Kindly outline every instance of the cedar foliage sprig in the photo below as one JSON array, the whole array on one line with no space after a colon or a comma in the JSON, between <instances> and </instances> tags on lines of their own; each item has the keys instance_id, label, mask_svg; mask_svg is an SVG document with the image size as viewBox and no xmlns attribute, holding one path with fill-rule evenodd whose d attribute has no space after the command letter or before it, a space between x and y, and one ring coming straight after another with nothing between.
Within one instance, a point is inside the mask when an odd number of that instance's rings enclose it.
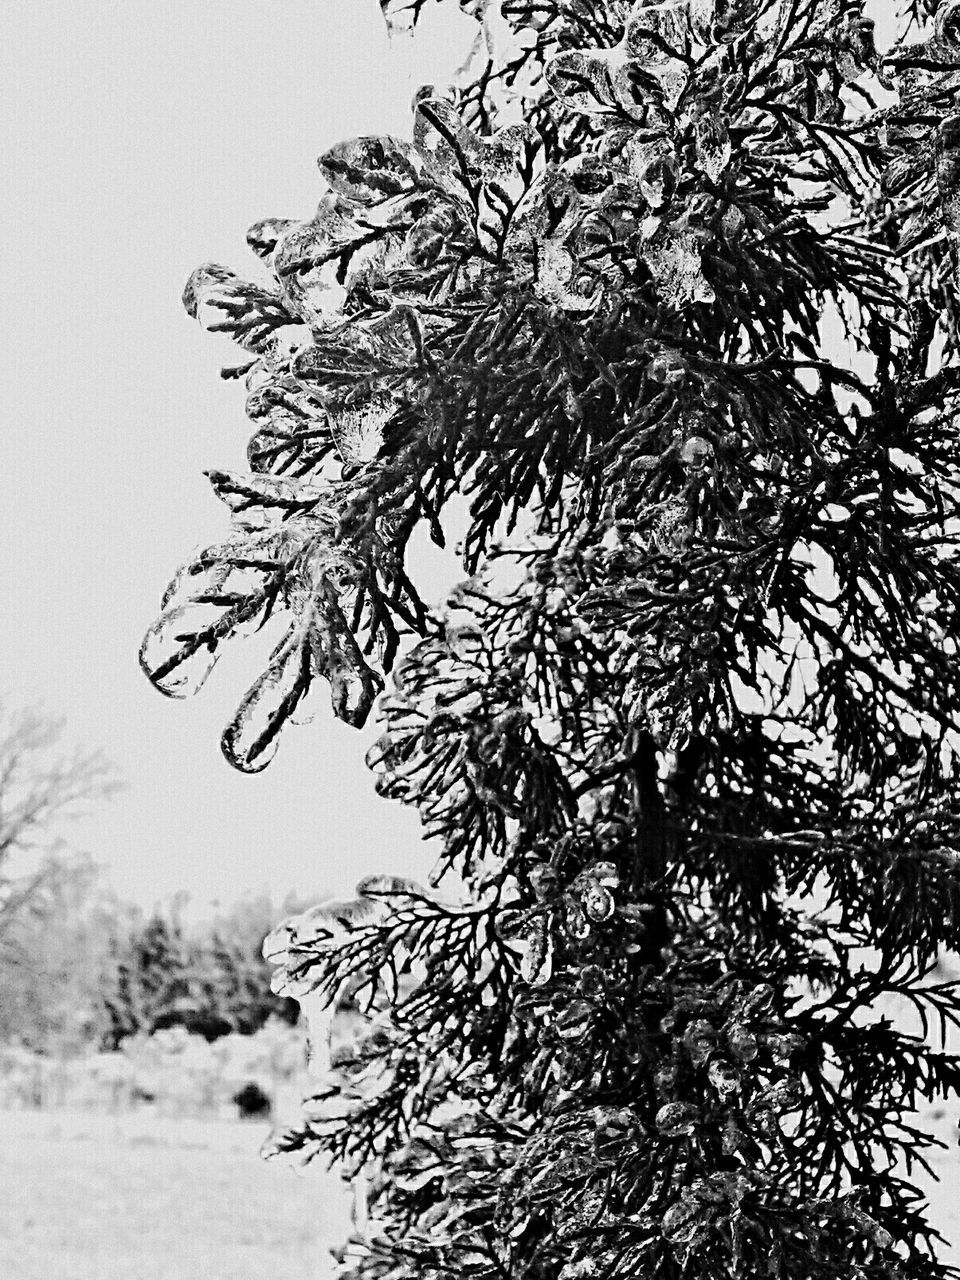
<instances>
[{"instance_id":1,"label":"cedar foliage sprig","mask_svg":"<svg viewBox=\"0 0 960 1280\"><path fill-rule=\"evenodd\" d=\"M910 1173L934 1143L910 1118L922 1099L960 1092L960 1060L893 1025L878 1011L891 995L912 1003L924 1032L958 1024L957 987L930 981L938 953L960 944L960 803L957 798L958 624L957 236L960 232L960 3L904 3L898 43L881 54L861 0L469 1L483 35L464 87L416 95L411 138L358 138L320 157L326 189L313 219L258 222L247 238L274 278L262 287L208 264L187 283L187 309L249 350L250 474L210 473L234 520L227 540L195 557L173 581L141 655L149 676L168 695L199 688L225 641L282 616L288 629L223 737L229 760L246 771L267 765L286 722L327 683L336 715L362 725L392 672L370 761L382 795L416 807L439 857L431 888L375 876L352 903L327 905L284 922L267 942L283 993L332 1008L348 990L366 1016L360 1035L333 1055L302 1123L273 1144L369 1178L369 1204L340 1260L343 1280L622 1280L639 1275L935 1279L948 1274ZM442 544L444 507L459 493L469 498L464 581L441 617L426 608L406 560L420 526ZM392 23L416 22L421 4L386 2Z\"/></svg>"}]
</instances>

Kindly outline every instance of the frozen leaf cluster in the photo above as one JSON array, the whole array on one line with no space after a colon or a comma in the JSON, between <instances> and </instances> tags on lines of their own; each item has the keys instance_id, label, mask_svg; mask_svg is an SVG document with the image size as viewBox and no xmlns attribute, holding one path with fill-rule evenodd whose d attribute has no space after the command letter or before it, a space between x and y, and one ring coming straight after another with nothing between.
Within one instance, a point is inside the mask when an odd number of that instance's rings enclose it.
<instances>
[{"instance_id":1,"label":"frozen leaf cluster","mask_svg":"<svg viewBox=\"0 0 960 1280\"><path fill-rule=\"evenodd\" d=\"M240 342L252 432L245 471L211 471L230 529L176 575L144 644L144 666L163 692L180 697L201 686L228 639L274 628L276 650L223 739L229 758L248 770L268 763L285 722L309 714L318 691L351 724L376 714L380 735L368 756L380 796L416 810L436 859L429 886L375 876L356 895L283 923L268 942L279 989L300 998L329 1053L300 1127L276 1139L276 1151L331 1160L366 1189L353 1236L338 1258L341 1280L629 1280L644 1275L826 1280L944 1280L936 1238L908 1172L933 1140L902 1122L921 1098L957 1096L960 1064L931 1037L960 1023L960 995L935 972L938 953L960 946L958 435L960 384L957 315L959 9L903 0L898 43L881 49L860 0L465 1L484 33L460 88L418 92L407 137L353 138L323 154L317 215L263 220L247 236L267 280L247 285L223 267L204 266L187 285L187 311ZM463 582L439 611L425 608L407 554L418 529L442 544L453 498L464 498ZM928 1039L897 1029L879 1010L891 995L907 1003ZM385 0L391 22L416 24L420 0Z\"/></svg>"}]
</instances>

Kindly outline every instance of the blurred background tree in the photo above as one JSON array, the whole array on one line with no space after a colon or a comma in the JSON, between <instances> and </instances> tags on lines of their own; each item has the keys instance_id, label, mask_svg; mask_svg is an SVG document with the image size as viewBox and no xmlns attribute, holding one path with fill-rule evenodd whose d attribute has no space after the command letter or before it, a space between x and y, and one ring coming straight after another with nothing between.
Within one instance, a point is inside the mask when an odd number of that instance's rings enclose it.
<instances>
[{"instance_id":1,"label":"blurred background tree","mask_svg":"<svg viewBox=\"0 0 960 1280\"><path fill-rule=\"evenodd\" d=\"M294 910L299 902L292 894L277 904L267 894L248 896L187 927L182 923L187 901L185 894L147 914L105 889L95 859L76 850L69 839L70 821L107 800L118 784L115 772L99 754L64 749L64 724L33 710L2 710L0 718L0 1043L16 1044L42 1054L67 1056L101 1046L115 1048L127 1037L177 1026L211 1039L234 1032L251 1035L273 1016L293 1025L298 1017L297 1003L270 992L271 967L262 956L262 939L282 913Z\"/></svg>"},{"instance_id":2,"label":"blurred background tree","mask_svg":"<svg viewBox=\"0 0 960 1280\"><path fill-rule=\"evenodd\" d=\"M297 1002L274 994L270 989L271 968L262 955L263 938L281 911L294 908L298 900L291 894L279 905L266 895L242 899L210 919L186 928L181 919L183 901L175 901L147 916L136 915L121 935L114 934L109 975L101 996L109 1024L104 1042L115 1048L129 1035L148 1034L178 1025L211 1041L230 1033L253 1034L273 1016L294 1025L298 1017Z\"/></svg>"},{"instance_id":3,"label":"blurred background tree","mask_svg":"<svg viewBox=\"0 0 960 1280\"><path fill-rule=\"evenodd\" d=\"M72 1047L97 1038L103 1026L97 1000L106 969L109 910L93 901L96 868L90 858L76 853L68 838L69 822L108 797L118 786L115 773L101 755L63 748L64 723L31 709L0 708L0 1039L15 1039L32 1047Z\"/></svg>"}]
</instances>

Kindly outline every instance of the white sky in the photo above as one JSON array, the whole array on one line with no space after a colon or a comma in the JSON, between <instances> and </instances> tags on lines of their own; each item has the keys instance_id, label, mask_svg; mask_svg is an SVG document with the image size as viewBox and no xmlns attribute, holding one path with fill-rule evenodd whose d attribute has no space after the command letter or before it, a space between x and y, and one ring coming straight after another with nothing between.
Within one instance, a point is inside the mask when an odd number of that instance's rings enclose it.
<instances>
[{"instance_id":1,"label":"white sky","mask_svg":"<svg viewBox=\"0 0 960 1280\"><path fill-rule=\"evenodd\" d=\"M68 719L70 737L106 752L124 774L127 789L87 819L73 835L106 865L118 891L147 905L185 888L198 905L254 889L346 892L368 870L423 871L429 864L414 815L377 798L361 757L370 739L328 719L286 733L277 758L264 774L247 778L232 771L219 752L219 734L264 655L232 646L197 699L178 703L157 695L139 671L136 650L168 578L195 546L222 537L228 516L201 474L208 467L244 468L243 391L217 375L239 350L204 332L180 309L179 294L188 272L207 259L254 271L259 265L243 242L247 227L263 216L309 217L321 192L314 158L334 141L361 133L407 131L411 91L423 80L447 78L475 28L457 15L450 36L440 26L419 43L419 72L411 71L412 43L402 36L390 52L374 0L32 0L5 6L0 69L4 170L1 195L4 229L2 316L6 447L0 472L3 607L0 611L0 693L12 702L37 702Z\"/></svg>"},{"instance_id":2,"label":"white sky","mask_svg":"<svg viewBox=\"0 0 960 1280\"><path fill-rule=\"evenodd\" d=\"M402 37L389 49L375 0L33 0L4 6L0 74L4 169L2 185L4 398L8 443L0 470L3 608L0 612L0 694L66 715L73 738L112 757L126 779L126 790L87 820L75 836L109 867L112 884L144 905L186 888L197 904L265 886L275 891L344 892L371 869L422 872L429 863L414 815L376 798L361 756L369 739L328 719L287 733L277 758L264 774L247 778L233 772L219 754L219 733L264 656L254 641L228 649L206 689L193 702L171 702L151 689L136 665L138 644L170 574L195 546L222 536L227 517L202 476L204 468L242 468L247 429L239 386L220 382L217 369L238 351L189 322L178 301L184 279L203 260L256 269L243 240L247 227L262 216L309 216L321 192L314 157L342 137L409 129L409 99L419 82L447 78L462 59L475 28L446 0L414 45ZM889 0L875 0L874 10L882 19Z\"/></svg>"}]
</instances>

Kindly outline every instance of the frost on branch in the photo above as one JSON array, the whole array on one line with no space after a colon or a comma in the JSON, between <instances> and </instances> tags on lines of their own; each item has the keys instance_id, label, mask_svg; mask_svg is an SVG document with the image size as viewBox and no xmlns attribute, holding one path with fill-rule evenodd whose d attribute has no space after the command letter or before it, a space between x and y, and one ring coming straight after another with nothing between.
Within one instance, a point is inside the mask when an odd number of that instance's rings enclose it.
<instances>
[{"instance_id":1,"label":"frost on branch","mask_svg":"<svg viewBox=\"0 0 960 1280\"><path fill-rule=\"evenodd\" d=\"M958 421L956 94L960 86L959 6L903 0L898 42L886 48L860 0L464 1L484 32L459 89L419 91L408 130L347 141L324 153L316 216L258 221L247 240L270 276L255 286L210 265L191 278L187 309L241 341L252 431L245 470L210 472L231 527L176 576L144 645L144 665L164 692L182 696L202 684L227 639L270 627L276 648L224 738L238 766L261 768L318 692L354 724L376 709L381 734L368 755L380 795L416 810L436 859L428 887L384 877L363 881L354 904L330 904L281 925L268 944L280 989L297 995L332 1048L301 1124L275 1140L273 1151L332 1160L362 1187L355 1232L339 1256L339 1280L631 1280L767 1276L779 1280L947 1280L910 1167L936 1144L911 1113L960 1090L958 1057L923 1037L960 1024L958 987L936 973L937 954L960 945ZM465 498L464 581L437 613L424 607L406 562L414 530L443 542L445 507ZM884 1016L891 997L914 1010L916 1036ZM416 22L421 4L387 0L388 17ZM355 1030L338 1040L337 1002Z\"/></svg>"}]
</instances>

